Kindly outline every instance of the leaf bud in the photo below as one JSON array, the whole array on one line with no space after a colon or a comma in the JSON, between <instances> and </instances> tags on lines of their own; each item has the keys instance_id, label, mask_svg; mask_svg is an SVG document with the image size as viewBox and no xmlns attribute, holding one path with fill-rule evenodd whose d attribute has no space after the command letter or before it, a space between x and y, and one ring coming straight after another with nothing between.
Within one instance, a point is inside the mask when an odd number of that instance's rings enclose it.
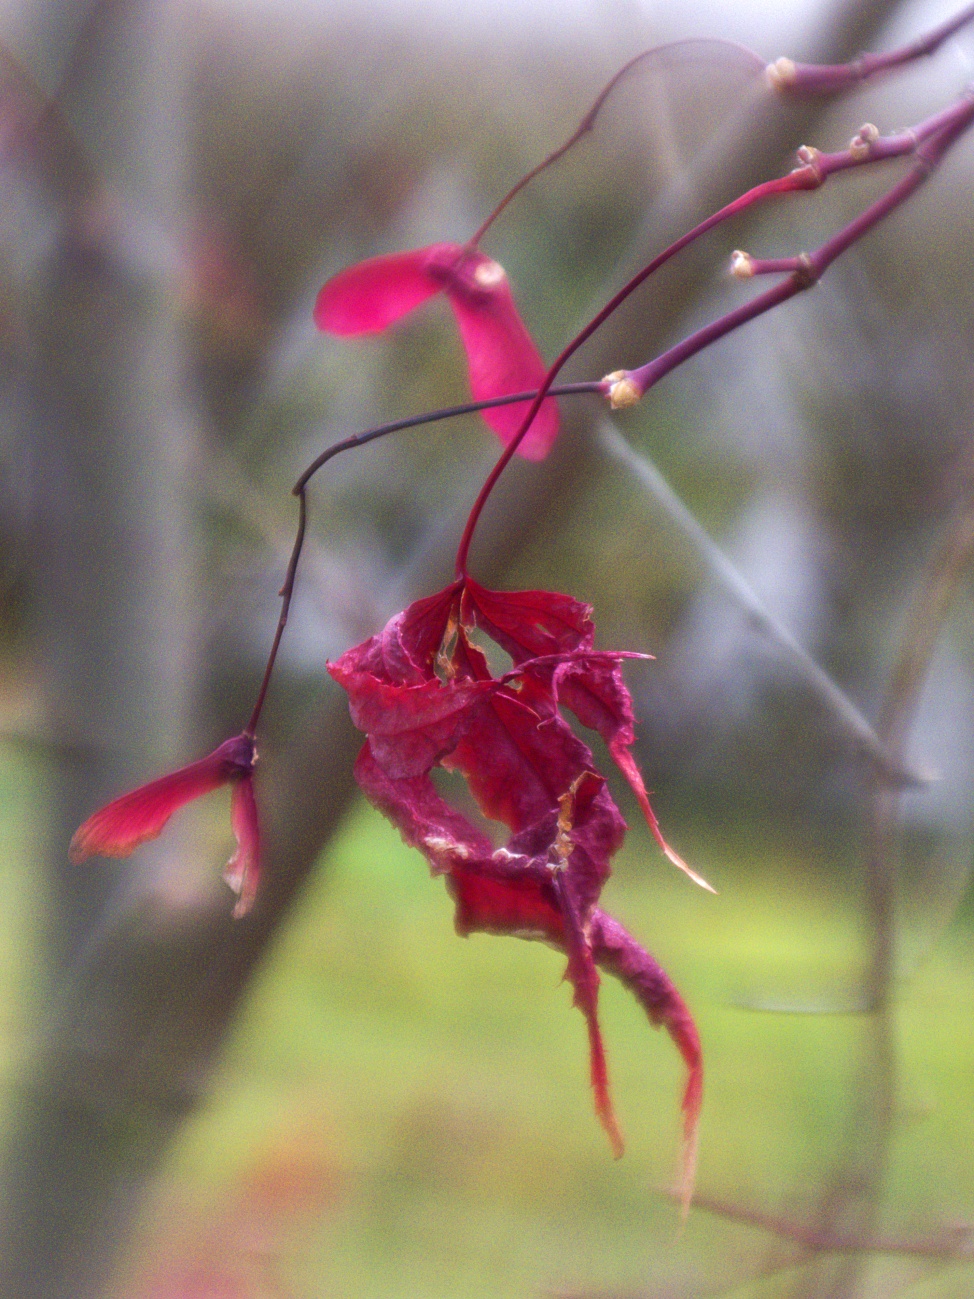
<instances>
[{"instance_id":1,"label":"leaf bud","mask_svg":"<svg viewBox=\"0 0 974 1299\"><path fill-rule=\"evenodd\" d=\"M744 279L751 278L754 274L754 263L752 257L746 251L736 250L731 254L730 265L730 274L736 278Z\"/></svg>"},{"instance_id":2,"label":"leaf bud","mask_svg":"<svg viewBox=\"0 0 974 1299\"><path fill-rule=\"evenodd\" d=\"M803 145L796 150L796 157L800 164L810 169L819 184L822 180L821 159L822 155L820 150L813 146Z\"/></svg>"},{"instance_id":3,"label":"leaf bud","mask_svg":"<svg viewBox=\"0 0 974 1299\"><path fill-rule=\"evenodd\" d=\"M797 71L794 61L787 57L782 57L765 67L765 75L771 89L780 93L788 90L796 84L797 78Z\"/></svg>"},{"instance_id":4,"label":"leaf bud","mask_svg":"<svg viewBox=\"0 0 974 1299\"><path fill-rule=\"evenodd\" d=\"M618 409L628 407L636 404L640 401L643 394L641 390L625 370L618 370L605 376L602 381L612 409Z\"/></svg>"},{"instance_id":5,"label":"leaf bud","mask_svg":"<svg viewBox=\"0 0 974 1299\"><path fill-rule=\"evenodd\" d=\"M849 145L849 152L854 160L860 161L866 158L869 154L872 143L879 138L879 130L874 124L866 122L853 137Z\"/></svg>"}]
</instances>

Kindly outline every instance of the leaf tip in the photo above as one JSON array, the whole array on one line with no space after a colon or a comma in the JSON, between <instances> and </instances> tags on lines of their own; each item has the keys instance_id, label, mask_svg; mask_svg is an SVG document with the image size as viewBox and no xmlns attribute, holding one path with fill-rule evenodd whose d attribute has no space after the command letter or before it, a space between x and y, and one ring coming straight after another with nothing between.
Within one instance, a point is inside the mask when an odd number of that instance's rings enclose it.
<instances>
[{"instance_id":1,"label":"leaf tip","mask_svg":"<svg viewBox=\"0 0 974 1299\"><path fill-rule=\"evenodd\" d=\"M718 892L706 879L692 868L672 849L667 845L663 849L666 856L669 860L689 877L692 881L705 890L716 896Z\"/></svg>"},{"instance_id":2,"label":"leaf tip","mask_svg":"<svg viewBox=\"0 0 974 1299\"><path fill-rule=\"evenodd\" d=\"M692 1202L695 1186L698 1151L698 1123L702 1099L702 1070L699 1060L690 1070L685 1088L682 1106L684 1117L684 1127L677 1182L673 1192L680 1204L680 1214L682 1223L687 1220Z\"/></svg>"}]
</instances>

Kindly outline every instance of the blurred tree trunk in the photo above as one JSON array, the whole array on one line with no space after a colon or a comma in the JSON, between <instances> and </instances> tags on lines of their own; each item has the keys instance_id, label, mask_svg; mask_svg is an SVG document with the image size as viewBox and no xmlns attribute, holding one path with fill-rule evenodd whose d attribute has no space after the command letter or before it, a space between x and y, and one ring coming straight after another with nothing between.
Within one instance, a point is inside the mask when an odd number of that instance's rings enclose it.
<instances>
[{"instance_id":1,"label":"blurred tree trunk","mask_svg":"<svg viewBox=\"0 0 974 1299\"><path fill-rule=\"evenodd\" d=\"M120 256L115 215L103 187L91 185L72 201L65 234L50 265L37 387L39 489L38 602L50 665L48 696L56 736L64 746L53 795L60 819L51 843L57 894L52 938L59 993L23 1104L22 1122L5 1169L6 1201L0 1226L0 1291L6 1299L88 1299L105 1293L113 1262L160 1154L202 1093L225 1032L261 957L347 805L352 789L351 764L357 745L344 700L328 693L324 707L260 788L268 825L265 884L254 916L234 926L225 898L190 917L166 916L157 898L112 892L115 872L68 871L64 863L68 833L104 795L145 774L174 741L188 689L186 620L174 616L189 586L180 512L181 434L174 434L178 363L171 294L139 257ZM94 14L71 87L81 122L104 133L98 167L124 178L130 193L151 192L144 165L171 200L178 188L180 122L164 70L175 56L170 34L153 32L153 9L108 4ZM588 479L590 415L577 410L552 461L542 467L512 466L478 533L477 574L496 582L524 540L539 528L554 527ZM701 172L699 188L654 214L641 242L658 248L662 231L685 228L715 204L776 164L815 109L792 110L765 100L746 121L735 144ZM829 61L847 57L867 43L891 4L843 4L818 52ZM690 290L653 307L654 319L625 317L605 330L605 356L635 327L651 342L676 322L693 297ZM429 588L448 565L445 549L418 557L403 598Z\"/></svg>"},{"instance_id":2,"label":"blurred tree trunk","mask_svg":"<svg viewBox=\"0 0 974 1299\"><path fill-rule=\"evenodd\" d=\"M49 748L49 869L46 945L37 964L46 976L40 1049L5 1170L0 1239L0 1291L6 1296L78 1297L99 1292L124 1218L108 1207L136 1149L106 1097L91 1105L85 1066L77 1060L68 1077L59 1066L72 993L85 987L92 950L108 921L120 871L112 864L69 866L66 847L73 829L112 792L138 782L186 749L185 725L192 696L194 590L187 511L192 436L184 408L171 238L182 178L183 152L176 10L158 3L37 6L24 12L21 45L51 90L60 83L59 105L71 128L58 128L58 149L37 151L48 172L30 177L41 199L53 209L57 234L42 269L37 293L27 438L33 469L33 597ZM78 1024L77 1050L94 1058L105 1051L97 1023Z\"/></svg>"}]
</instances>

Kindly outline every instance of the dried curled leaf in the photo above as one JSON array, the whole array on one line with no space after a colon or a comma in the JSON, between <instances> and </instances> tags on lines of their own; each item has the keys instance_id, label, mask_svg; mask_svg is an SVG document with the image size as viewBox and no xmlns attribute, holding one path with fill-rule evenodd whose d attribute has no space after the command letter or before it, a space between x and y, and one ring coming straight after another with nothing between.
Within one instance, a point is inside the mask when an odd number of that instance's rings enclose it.
<instances>
[{"instance_id":1,"label":"dried curled leaf","mask_svg":"<svg viewBox=\"0 0 974 1299\"><path fill-rule=\"evenodd\" d=\"M647 951L596 905L627 827L588 748L561 714L562 705L603 737L669 858L687 869L662 838L631 751L635 720L620 666L632 654L595 650L591 608L567 596L543 591L493 592L466 577L396 615L378 635L351 649L328 669L348 693L352 717L368 737L356 763L356 779L370 799L426 857L434 873L444 875L456 904L455 923L459 934L481 931L546 941L566 953L575 1002L587 1021L595 1108L617 1155L623 1144L613 1111L598 1015L599 967L618 977L636 996L655 1025L667 1027L689 1070L684 1096L684 1153L681 1194L686 1205L692 1190L695 1137L702 1090L701 1046L691 1016L672 983ZM508 827L509 839L501 848L441 795L430 776L436 766L462 774L483 815ZM497 678L469 634L476 627L510 655L514 668Z\"/></svg>"}]
</instances>

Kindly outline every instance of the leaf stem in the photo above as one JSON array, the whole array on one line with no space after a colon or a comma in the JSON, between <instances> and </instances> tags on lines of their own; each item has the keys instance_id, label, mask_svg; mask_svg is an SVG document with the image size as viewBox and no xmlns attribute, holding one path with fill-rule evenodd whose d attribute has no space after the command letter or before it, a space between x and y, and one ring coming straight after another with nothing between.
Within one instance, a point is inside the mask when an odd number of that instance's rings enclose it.
<instances>
[{"instance_id":1,"label":"leaf stem","mask_svg":"<svg viewBox=\"0 0 974 1299\"><path fill-rule=\"evenodd\" d=\"M303 486L294 491L299 501L299 518L297 530L283 585L279 593L282 599L281 611L259 691L252 713L243 733L251 737L255 735L256 729L269 687L282 637L286 626L300 557L305 537L307 518L306 493Z\"/></svg>"}]
</instances>

